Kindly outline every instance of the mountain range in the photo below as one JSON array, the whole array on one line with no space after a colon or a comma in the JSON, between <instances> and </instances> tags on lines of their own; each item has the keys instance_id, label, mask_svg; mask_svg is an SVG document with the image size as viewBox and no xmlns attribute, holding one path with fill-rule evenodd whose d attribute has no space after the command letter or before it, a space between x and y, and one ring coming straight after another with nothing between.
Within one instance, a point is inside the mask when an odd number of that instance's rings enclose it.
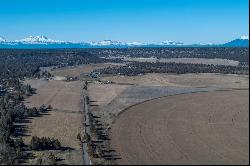
<instances>
[{"instance_id":1,"label":"mountain range","mask_svg":"<svg viewBox=\"0 0 250 166\"><path fill-rule=\"evenodd\" d=\"M117 48L138 47L249 47L249 37L247 36L243 36L237 39L221 44L185 44L185 43L168 40L162 42L152 43L130 42L123 42L110 40L106 40L94 42L74 42L66 41L54 40L49 38L45 36L39 35L41 36L30 36L21 40L9 41L4 38L0 36L0 48Z\"/></svg>"}]
</instances>

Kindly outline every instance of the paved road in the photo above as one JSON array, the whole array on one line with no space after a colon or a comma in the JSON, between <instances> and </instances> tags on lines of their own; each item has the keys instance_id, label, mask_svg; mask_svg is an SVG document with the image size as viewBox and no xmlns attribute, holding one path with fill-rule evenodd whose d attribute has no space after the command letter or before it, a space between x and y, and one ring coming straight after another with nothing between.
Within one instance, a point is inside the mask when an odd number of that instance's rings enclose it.
<instances>
[{"instance_id":1,"label":"paved road","mask_svg":"<svg viewBox=\"0 0 250 166\"><path fill-rule=\"evenodd\" d=\"M84 133L86 133L90 134L89 121L88 111L88 107L86 97L86 92L83 88L82 90L82 94L83 106L83 118L84 122L83 125L84 129ZM84 165L92 165L92 163L89 156L88 151L88 149L87 142L83 142L82 145L83 151L83 155Z\"/></svg>"}]
</instances>

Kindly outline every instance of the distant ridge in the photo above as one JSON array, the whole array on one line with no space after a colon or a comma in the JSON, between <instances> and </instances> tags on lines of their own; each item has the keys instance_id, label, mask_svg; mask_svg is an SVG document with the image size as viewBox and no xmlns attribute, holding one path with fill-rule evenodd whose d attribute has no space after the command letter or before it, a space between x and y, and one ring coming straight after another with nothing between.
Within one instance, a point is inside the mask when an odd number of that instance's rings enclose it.
<instances>
[{"instance_id":1,"label":"distant ridge","mask_svg":"<svg viewBox=\"0 0 250 166\"><path fill-rule=\"evenodd\" d=\"M224 44L224 46L235 47L249 47L249 37L247 36L242 36L241 38L233 40L229 42Z\"/></svg>"},{"instance_id":2,"label":"distant ridge","mask_svg":"<svg viewBox=\"0 0 250 166\"><path fill-rule=\"evenodd\" d=\"M0 48L120 48L141 47L249 47L249 41L248 36L243 36L239 38L223 44L185 44L185 43L168 40L162 42L154 43L129 42L128 43L124 42L110 40L106 40L94 42L80 42L76 43L68 41L66 41L54 40L42 35L38 36L30 36L26 38L20 40L10 41L6 40L5 38L0 36Z\"/></svg>"}]
</instances>

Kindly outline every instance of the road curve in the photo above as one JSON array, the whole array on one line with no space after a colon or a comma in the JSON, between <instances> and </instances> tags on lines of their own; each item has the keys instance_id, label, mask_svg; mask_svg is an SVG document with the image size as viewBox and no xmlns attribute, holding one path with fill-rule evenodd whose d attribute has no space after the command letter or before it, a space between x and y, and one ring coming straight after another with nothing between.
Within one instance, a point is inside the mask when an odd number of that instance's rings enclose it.
<instances>
[{"instance_id":1,"label":"road curve","mask_svg":"<svg viewBox=\"0 0 250 166\"><path fill-rule=\"evenodd\" d=\"M111 129L111 145L120 157L117 164L249 164L249 90L235 90L233 91L220 91L186 94L164 97L133 106L119 116L116 120Z\"/></svg>"}]
</instances>

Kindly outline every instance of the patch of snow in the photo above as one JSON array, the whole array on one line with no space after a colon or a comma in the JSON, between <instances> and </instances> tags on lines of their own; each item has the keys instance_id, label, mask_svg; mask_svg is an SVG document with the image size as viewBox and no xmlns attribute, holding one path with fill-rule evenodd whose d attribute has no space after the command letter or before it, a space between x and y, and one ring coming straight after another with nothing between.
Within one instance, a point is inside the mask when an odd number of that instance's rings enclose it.
<instances>
[{"instance_id":1,"label":"patch of snow","mask_svg":"<svg viewBox=\"0 0 250 166\"><path fill-rule=\"evenodd\" d=\"M5 38L0 36L0 43L8 42L7 41Z\"/></svg>"},{"instance_id":2,"label":"patch of snow","mask_svg":"<svg viewBox=\"0 0 250 166\"><path fill-rule=\"evenodd\" d=\"M147 45L147 44L139 42L130 42L128 43L125 44L129 46L134 46Z\"/></svg>"},{"instance_id":3,"label":"patch of snow","mask_svg":"<svg viewBox=\"0 0 250 166\"><path fill-rule=\"evenodd\" d=\"M54 40L51 39L45 36L39 35L41 36L30 36L26 38L20 40L16 40L16 42L28 43L32 44L43 43L64 43L64 41Z\"/></svg>"},{"instance_id":4,"label":"patch of snow","mask_svg":"<svg viewBox=\"0 0 250 166\"><path fill-rule=\"evenodd\" d=\"M165 40L165 41L158 43L158 45L183 45L185 44L181 42L177 42L169 40Z\"/></svg>"},{"instance_id":5,"label":"patch of snow","mask_svg":"<svg viewBox=\"0 0 250 166\"><path fill-rule=\"evenodd\" d=\"M95 46L113 46L124 45L124 43L123 42L108 40L105 40L96 42L91 42L88 44Z\"/></svg>"},{"instance_id":6,"label":"patch of snow","mask_svg":"<svg viewBox=\"0 0 250 166\"><path fill-rule=\"evenodd\" d=\"M244 40L245 39L249 39L249 36L248 35L244 35L239 38Z\"/></svg>"}]
</instances>

